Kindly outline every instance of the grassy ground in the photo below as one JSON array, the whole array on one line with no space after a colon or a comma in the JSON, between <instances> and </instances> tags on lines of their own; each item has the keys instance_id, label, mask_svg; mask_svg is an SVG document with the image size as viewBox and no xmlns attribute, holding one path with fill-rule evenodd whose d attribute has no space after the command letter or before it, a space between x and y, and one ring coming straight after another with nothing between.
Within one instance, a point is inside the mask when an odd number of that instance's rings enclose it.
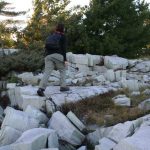
<instances>
[{"instance_id":1,"label":"grassy ground","mask_svg":"<svg viewBox=\"0 0 150 150\"><path fill-rule=\"evenodd\" d=\"M120 90L122 91L114 92L111 91L111 92L101 95L91 98L86 99L75 103L67 103L62 106L62 110L66 115L67 113L67 112L71 110L73 112L87 125L96 124L96 125L105 126L109 126L114 125L118 123L123 122L130 120L133 120L146 114L150 112L148 111L143 111L139 109L137 107L140 102L149 98L150 97L143 94L142 94L138 96L131 96L130 92L126 90ZM127 107L117 106L113 104L112 98L120 94L124 94L129 97L131 98L131 107Z\"/></svg>"}]
</instances>

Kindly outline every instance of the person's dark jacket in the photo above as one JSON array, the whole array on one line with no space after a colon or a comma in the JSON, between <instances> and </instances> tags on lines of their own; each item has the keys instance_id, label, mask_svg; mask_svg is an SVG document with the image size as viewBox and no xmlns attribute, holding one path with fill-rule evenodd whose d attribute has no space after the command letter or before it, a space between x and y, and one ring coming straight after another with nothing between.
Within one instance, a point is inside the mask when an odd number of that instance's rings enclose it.
<instances>
[{"instance_id":1,"label":"person's dark jacket","mask_svg":"<svg viewBox=\"0 0 150 150\"><path fill-rule=\"evenodd\" d=\"M60 43L60 48L58 49L51 49L53 48L50 49L46 46L45 45L46 55L55 54L53 53L58 53L62 55L63 55L64 59L65 62L66 60L66 37L63 33L59 32L55 32L56 34L60 34L61 36L60 41L59 45Z\"/></svg>"}]
</instances>

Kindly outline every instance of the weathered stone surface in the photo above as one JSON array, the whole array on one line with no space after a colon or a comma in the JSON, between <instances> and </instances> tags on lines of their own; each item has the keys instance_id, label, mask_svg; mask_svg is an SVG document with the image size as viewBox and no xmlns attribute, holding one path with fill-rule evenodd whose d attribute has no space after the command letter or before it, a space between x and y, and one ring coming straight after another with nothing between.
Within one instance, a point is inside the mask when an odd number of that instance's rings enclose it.
<instances>
[{"instance_id":1,"label":"weathered stone surface","mask_svg":"<svg viewBox=\"0 0 150 150\"><path fill-rule=\"evenodd\" d=\"M121 82L120 80L121 85L123 88L127 88L131 91L139 91L139 85L138 80L127 80L124 78L122 78Z\"/></svg>"},{"instance_id":2,"label":"weathered stone surface","mask_svg":"<svg viewBox=\"0 0 150 150\"><path fill-rule=\"evenodd\" d=\"M78 150L87 150L86 146L83 146L77 149Z\"/></svg>"},{"instance_id":3,"label":"weathered stone surface","mask_svg":"<svg viewBox=\"0 0 150 150\"><path fill-rule=\"evenodd\" d=\"M80 121L74 113L70 111L69 113L68 111L67 117L80 131L84 131L86 128L84 124Z\"/></svg>"},{"instance_id":4,"label":"weathered stone surface","mask_svg":"<svg viewBox=\"0 0 150 150\"><path fill-rule=\"evenodd\" d=\"M3 146L8 145L13 143L21 136L22 132L8 126L5 127L0 130L0 146Z\"/></svg>"},{"instance_id":5,"label":"weathered stone surface","mask_svg":"<svg viewBox=\"0 0 150 150\"><path fill-rule=\"evenodd\" d=\"M115 69L113 70L118 69L126 69L126 68L128 65L128 60L124 58L112 56L105 56L104 59L104 64L107 68L111 69Z\"/></svg>"},{"instance_id":6,"label":"weathered stone surface","mask_svg":"<svg viewBox=\"0 0 150 150\"><path fill-rule=\"evenodd\" d=\"M24 83L28 84L37 85L38 83L38 78L35 76L34 76L32 72L24 72L26 73L19 74L18 77L21 78Z\"/></svg>"},{"instance_id":7,"label":"weathered stone surface","mask_svg":"<svg viewBox=\"0 0 150 150\"><path fill-rule=\"evenodd\" d=\"M57 148L43 148L45 149L40 149L43 150L60 150Z\"/></svg>"},{"instance_id":8,"label":"weathered stone surface","mask_svg":"<svg viewBox=\"0 0 150 150\"><path fill-rule=\"evenodd\" d=\"M42 128L35 128L24 132L20 138L12 145L13 150L36 150L40 149L39 150L43 148L46 148L46 144L48 136L52 133L55 132L54 130Z\"/></svg>"},{"instance_id":9,"label":"weathered stone surface","mask_svg":"<svg viewBox=\"0 0 150 150\"><path fill-rule=\"evenodd\" d=\"M97 66L97 65L93 67L93 70L100 73L106 73L107 72L107 68L104 66Z\"/></svg>"},{"instance_id":10,"label":"weathered stone surface","mask_svg":"<svg viewBox=\"0 0 150 150\"><path fill-rule=\"evenodd\" d=\"M70 62L72 63L86 65L88 65L88 56L80 54L79 55L73 54L69 56L71 57Z\"/></svg>"},{"instance_id":11,"label":"weathered stone surface","mask_svg":"<svg viewBox=\"0 0 150 150\"><path fill-rule=\"evenodd\" d=\"M138 109L139 108L143 110L150 110L150 99L146 99L148 100L145 100L138 105Z\"/></svg>"},{"instance_id":12,"label":"weathered stone surface","mask_svg":"<svg viewBox=\"0 0 150 150\"><path fill-rule=\"evenodd\" d=\"M126 97L126 95L119 95L113 98L112 99L116 105L123 106L130 106L131 105L131 101L130 98Z\"/></svg>"},{"instance_id":13,"label":"weathered stone surface","mask_svg":"<svg viewBox=\"0 0 150 150\"><path fill-rule=\"evenodd\" d=\"M147 89L143 91L143 94L150 95L150 89Z\"/></svg>"},{"instance_id":14,"label":"weathered stone surface","mask_svg":"<svg viewBox=\"0 0 150 150\"><path fill-rule=\"evenodd\" d=\"M115 79L116 81L120 81L122 78L126 78L126 70L119 70L115 72Z\"/></svg>"},{"instance_id":15,"label":"weathered stone surface","mask_svg":"<svg viewBox=\"0 0 150 150\"><path fill-rule=\"evenodd\" d=\"M14 89L16 87L16 83L7 83L7 89Z\"/></svg>"},{"instance_id":16,"label":"weathered stone surface","mask_svg":"<svg viewBox=\"0 0 150 150\"><path fill-rule=\"evenodd\" d=\"M150 70L150 61L143 61L143 62L136 64L135 68L140 72L149 72Z\"/></svg>"},{"instance_id":17,"label":"weathered stone surface","mask_svg":"<svg viewBox=\"0 0 150 150\"><path fill-rule=\"evenodd\" d=\"M123 139L127 137L132 135L134 132L134 127L133 123L128 121L128 122L123 123L125 124L120 123L114 126L113 127L113 128L110 132L107 137L112 140L116 142L117 143L118 143Z\"/></svg>"},{"instance_id":18,"label":"weathered stone surface","mask_svg":"<svg viewBox=\"0 0 150 150\"><path fill-rule=\"evenodd\" d=\"M115 74L113 70L111 69L107 70L107 71L105 75L105 77L107 80L112 82L115 81Z\"/></svg>"},{"instance_id":19,"label":"weathered stone surface","mask_svg":"<svg viewBox=\"0 0 150 150\"><path fill-rule=\"evenodd\" d=\"M108 136L109 132L111 132L111 131L113 127L108 127L106 128L99 128L95 131L91 133L90 132L87 136L88 141L93 144L96 145L98 145L99 144L99 140L103 138L104 137Z\"/></svg>"},{"instance_id":20,"label":"weathered stone surface","mask_svg":"<svg viewBox=\"0 0 150 150\"><path fill-rule=\"evenodd\" d=\"M42 112L36 108L30 105L28 105L25 111L28 115L38 120L39 120L40 123L43 124L41 123L46 124L48 121L48 117Z\"/></svg>"},{"instance_id":21,"label":"weathered stone surface","mask_svg":"<svg viewBox=\"0 0 150 150\"><path fill-rule=\"evenodd\" d=\"M146 126L148 127L143 127L138 130L134 135L125 139L124 139L121 141L119 143L114 149L115 150L150 150L150 145L149 147L150 139L150 126Z\"/></svg>"},{"instance_id":22,"label":"weathered stone surface","mask_svg":"<svg viewBox=\"0 0 150 150\"><path fill-rule=\"evenodd\" d=\"M78 129L74 127L66 116L65 116L60 112L58 111L54 113L51 118L49 122L49 128L51 128L57 131L58 134L60 138L64 140L73 145L81 145L81 144L83 141L85 137L81 132L78 131L80 130L76 130Z\"/></svg>"},{"instance_id":23,"label":"weathered stone surface","mask_svg":"<svg viewBox=\"0 0 150 150\"><path fill-rule=\"evenodd\" d=\"M29 116L27 113L17 110L14 109L10 107L7 107L5 111L6 116L5 117L3 122L1 128L3 128L7 126L11 127L17 130L22 132L30 129L35 128L39 126L39 122L38 120L34 118Z\"/></svg>"},{"instance_id":24,"label":"weathered stone surface","mask_svg":"<svg viewBox=\"0 0 150 150\"><path fill-rule=\"evenodd\" d=\"M100 139L99 141L99 145L95 146L95 150L112 150L113 148L116 144L116 143L109 139L104 137L105 138Z\"/></svg>"},{"instance_id":25,"label":"weathered stone surface","mask_svg":"<svg viewBox=\"0 0 150 150\"><path fill-rule=\"evenodd\" d=\"M59 148L59 145L57 133L54 131L55 132L51 132L51 133L48 137L48 148Z\"/></svg>"},{"instance_id":26,"label":"weathered stone surface","mask_svg":"<svg viewBox=\"0 0 150 150\"><path fill-rule=\"evenodd\" d=\"M47 98L43 97L35 96L21 95L22 99L22 106L19 107L22 108L24 111L26 109L28 105L34 106L35 107L40 110L45 111L46 109L46 104L45 99Z\"/></svg>"},{"instance_id":27,"label":"weathered stone surface","mask_svg":"<svg viewBox=\"0 0 150 150\"><path fill-rule=\"evenodd\" d=\"M11 146L9 145L5 146L1 146L0 149L1 150L12 150Z\"/></svg>"}]
</instances>

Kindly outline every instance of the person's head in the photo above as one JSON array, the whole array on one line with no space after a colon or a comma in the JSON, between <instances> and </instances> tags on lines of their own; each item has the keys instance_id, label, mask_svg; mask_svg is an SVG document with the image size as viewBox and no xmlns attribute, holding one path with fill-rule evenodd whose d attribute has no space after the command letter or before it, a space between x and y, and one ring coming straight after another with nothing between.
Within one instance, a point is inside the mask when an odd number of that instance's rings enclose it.
<instances>
[{"instance_id":1,"label":"person's head","mask_svg":"<svg viewBox=\"0 0 150 150\"><path fill-rule=\"evenodd\" d=\"M58 23L56 26L56 31L64 33L64 24L62 23Z\"/></svg>"}]
</instances>

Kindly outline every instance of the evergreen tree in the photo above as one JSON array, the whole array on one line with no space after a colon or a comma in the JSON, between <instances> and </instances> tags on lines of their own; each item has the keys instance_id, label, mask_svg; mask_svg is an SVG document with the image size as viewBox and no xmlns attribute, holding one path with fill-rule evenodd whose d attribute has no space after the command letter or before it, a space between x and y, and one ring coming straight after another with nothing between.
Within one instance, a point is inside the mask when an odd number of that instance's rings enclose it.
<instances>
[{"instance_id":1,"label":"evergreen tree","mask_svg":"<svg viewBox=\"0 0 150 150\"><path fill-rule=\"evenodd\" d=\"M150 24L147 24L144 22L150 19L150 14L149 5L143 1L137 0L136 1L132 0L92 0L89 9L86 14L86 19L84 20L84 24L86 27L86 31L88 35L88 41L89 41L86 46L89 53L95 53L105 55L118 54L116 55L132 57L136 56L142 52L142 48L144 48L150 41L149 42L150 36Z\"/></svg>"},{"instance_id":2,"label":"evergreen tree","mask_svg":"<svg viewBox=\"0 0 150 150\"><path fill-rule=\"evenodd\" d=\"M23 36L21 32L17 35L22 38L18 38L18 43L24 43L24 46L29 49L38 51L43 50L44 44L44 42L46 38L50 33L52 29L53 25L60 21L65 22L65 20L69 14L69 13L70 12L65 9L69 3L69 0L35 0L33 6L34 4L34 12L31 19L28 24L26 28L24 29L23 34Z\"/></svg>"},{"instance_id":3,"label":"evergreen tree","mask_svg":"<svg viewBox=\"0 0 150 150\"><path fill-rule=\"evenodd\" d=\"M16 23L20 23L19 22L18 20L6 19L1 21L0 22L0 39L1 47L7 47L11 48L10 47L14 46L14 40L12 38L12 34L13 34L17 31L17 27L15 25ZM8 6L11 4L9 3L8 3L2 0L0 0L0 16L14 17L22 14L25 14L25 12L17 12L12 10L12 8L10 11L10 6L8 9L7 5Z\"/></svg>"}]
</instances>

